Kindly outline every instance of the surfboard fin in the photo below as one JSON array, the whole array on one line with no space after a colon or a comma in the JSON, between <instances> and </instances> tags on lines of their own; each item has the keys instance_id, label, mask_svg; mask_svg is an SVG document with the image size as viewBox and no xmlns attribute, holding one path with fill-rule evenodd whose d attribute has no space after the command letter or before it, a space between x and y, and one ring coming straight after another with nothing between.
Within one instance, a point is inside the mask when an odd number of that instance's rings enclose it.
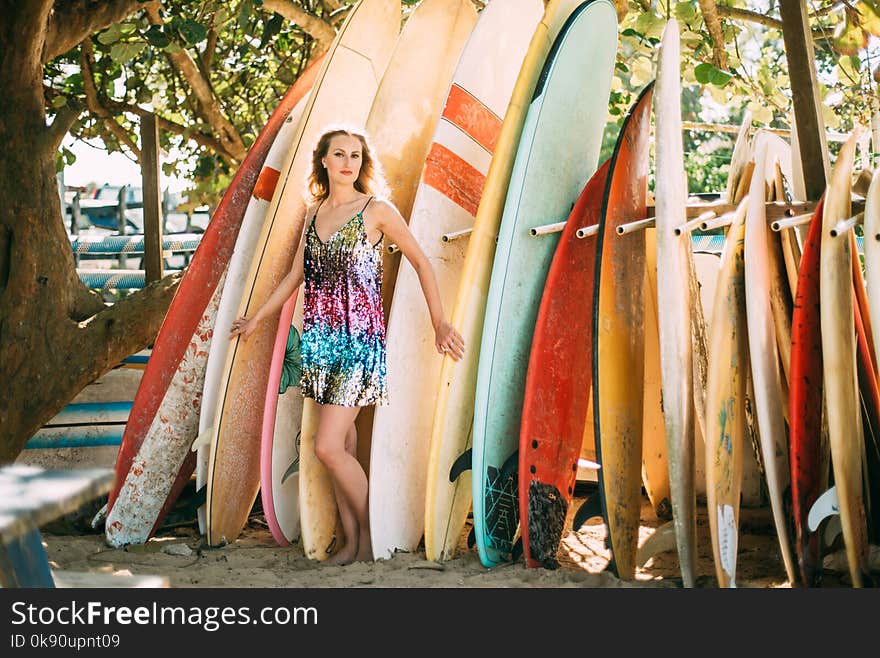
<instances>
[{"instance_id":1,"label":"surfboard fin","mask_svg":"<svg viewBox=\"0 0 880 658\"><path fill-rule=\"evenodd\" d=\"M472 527L468 535L467 540L467 545L469 549L473 548L476 542L476 536L474 527Z\"/></svg>"},{"instance_id":2,"label":"surfboard fin","mask_svg":"<svg viewBox=\"0 0 880 658\"><path fill-rule=\"evenodd\" d=\"M102 527L105 523L108 511L108 505L104 504L98 512L96 512L90 523L91 528L96 530L100 527Z\"/></svg>"},{"instance_id":3,"label":"surfboard fin","mask_svg":"<svg viewBox=\"0 0 880 658\"><path fill-rule=\"evenodd\" d=\"M675 550L677 549L674 522L670 521L658 527L653 534L648 537L645 541L638 549L636 559L636 564L640 567L644 567L650 558L660 553Z\"/></svg>"},{"instance_id":4,"label":"surfboard fin","mask_svg":"<svg viewBox=\"0 0 880 658\"><path fill-rule=\"evenodd\" d=\"M513 545L511 549L511 562L518 562L523 555L523 546L522 537L520 536Z\"/></svg>"},{"instance_id":5,"label":"surfboard fin","mask_svg":"<svg viewBox=\"0 0 880 658\"><path fill-rule=\"evenodd\" d=\"M284 484L287 479L299 471L299 456L297 458L293 460L283 475L281 479L281 484Z\"/></svg>"},{"instance_id":6,"label":"surfboard fin","mask_svg":"<svg viewBox=\"0 0 880 658\"><path fill-rule=\"evenodd\" d=\"M512 475L516 474L518 470L518 461L519 450L515 450L505 461L501 468L500 475L501 482L505 480Z\"/></svg>"},{"instance_id":7,"label":"surfboard fin","mask_svg":"<svg viewBox=\"0 0 880 658\"><path fill-rule=\"evenodd\" d=\"M602 511L600 496L596 493L589 497L576 512L572 524L572 530L577 531L588 520L597 516L604 518Z\"/></svg>"},{"instance_id":8,"label":"surfboard fin","mask_svg":"<svg viewBox=\"0 0 880 658\"><path fill-rule=\"evenodd\" d=\"M808 513L807 524L810 531L814 533L823 520L831 516L839 514L838 500L836 492L836 487L832 486L817 498Z\"/></svg>"},{"instance_id":9,"label":"surfboard fin","mask_svg":"<svg viewBox=\"0 0 880 658\"><path fill-rule=\"evenodd\" d=\"M462 473L472 468L472 449L468 449L457 458L450 469L449 480L451 482L455 482Z\"/></svg>"},{"instance_id":10,"label":"surfboard fin","mask_svg":"<svg viewBox=\"0 0 880 658\"><path fill-rule=\"evenodd\" d=\"M206 446L204 447L210 446L212 435L213 437L213 427L209 427L196 437L191 446L191 452L197 452L201 446Z\"/></svg>"}]
</instances>

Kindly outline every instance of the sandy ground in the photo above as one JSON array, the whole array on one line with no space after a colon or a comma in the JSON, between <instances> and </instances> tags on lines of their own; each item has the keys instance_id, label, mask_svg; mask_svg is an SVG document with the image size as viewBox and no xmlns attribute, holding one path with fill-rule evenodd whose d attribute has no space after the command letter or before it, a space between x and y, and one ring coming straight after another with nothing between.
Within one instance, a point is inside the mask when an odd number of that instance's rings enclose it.
<instances>
[{"instance_id":1,"label":"sandy ground","mask_svg":"<svg viewBox=\"0 0 880 658\"><path fill-rule=\"evenodd\" d=\"M567 531L558 550L560 569L527 569L522 561L486 569L481 565L474 549L466 548L467 527L463 533L458 557L441 564L427 561L423 551L410 554L398 553L389 560L330 567L305 558L301 546L279 547L273 539L257 506L241 536L233 543L221 548L206 547L195 523L184 523L164 529L146 544L117 549L107 547L101 534L85 529L84 516L42 529L51 566L62 570L110 574L161 575L168 577L171 587L403 587L428 588L491 587L495 588L622 587L681 587L677 556L673 550L659 553L638 570L635 581L623 582L604 570L611 555L604 545L605 528L594 519L577 532ZM769 588L790 587L783 568L769 509L742 509L736 584L741 587ZM698 522L699 563L697 587L716 587L707 520L702 506ZM661 525L646 498L643 505L640 545ZM826 560L825 586L848 586L847 576L834 568L832 556ZM576 510L583 498L576 497L571 510Z\"/></svg>"}]
</instances>

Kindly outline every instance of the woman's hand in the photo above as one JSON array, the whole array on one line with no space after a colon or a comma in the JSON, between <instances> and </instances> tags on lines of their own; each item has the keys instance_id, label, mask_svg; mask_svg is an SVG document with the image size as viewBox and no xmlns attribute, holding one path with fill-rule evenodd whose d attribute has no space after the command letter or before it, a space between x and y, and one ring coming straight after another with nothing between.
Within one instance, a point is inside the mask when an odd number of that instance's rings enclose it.
<instances>
[{"instance_id":1,"label":"woman's hand","mask_svg":"<svg viewBox=\"0 0 880 658\"><path fill-rule=\"evenodd\" d=\"M244 317L240 317L233 322L231 326L230 337L229 335L230 340L240 335L242 339L246 341L255 330L259 321L256 318L248 319Z\"/></svg>"},{"instance_id":2,"label":"woman's hand","mask_svg":"<svg viewBox=\"0 0 880 658\"><path fill-rule=\"evenodd\" d=\"M464 353L465 346L463 338L459 333L448 321L444 319L438 325L435 331L435 345L439 353L443 355L449 355L456 361L460 360Z\"/></svg>"}]
</instances>

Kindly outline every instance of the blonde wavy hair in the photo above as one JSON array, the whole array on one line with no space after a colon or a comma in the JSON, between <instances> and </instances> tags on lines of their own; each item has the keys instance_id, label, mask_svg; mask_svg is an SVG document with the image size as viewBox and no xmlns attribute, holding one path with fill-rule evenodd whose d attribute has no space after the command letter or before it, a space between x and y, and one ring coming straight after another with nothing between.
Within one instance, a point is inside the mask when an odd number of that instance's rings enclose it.
<instances>
[{"instance_id":1,"label":"blonde wavy hair","mask_svg":"<svg viewBox=\"0 0 880 658\"><path fill-rule=\"evenodd\" d=\"M306 199L307 203L314 203L325 200L329 194L329 177L321 161L328 153L330 144L333 137L344 135L357 138L361 144L362 151L359 175L354 184L355 189L362 193L383 198L387 198L388 192L381 166L377 159L373 157L369 140L364 132L349 126L335 126L327 129L319 138L313 151L311 170L307 178L307 190Z\"/></svg>"}]
</instances>

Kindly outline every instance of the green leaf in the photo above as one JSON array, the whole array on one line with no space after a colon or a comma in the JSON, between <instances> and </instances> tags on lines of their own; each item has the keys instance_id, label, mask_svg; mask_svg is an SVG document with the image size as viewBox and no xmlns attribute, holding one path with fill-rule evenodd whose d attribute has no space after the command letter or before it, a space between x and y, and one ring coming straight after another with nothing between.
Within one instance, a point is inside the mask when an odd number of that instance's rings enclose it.
<instances>
[{"instance_id":1,"label":"green leaf","mask_svg":"<svg viewBox=\"0 0 880 658\"><path fill-rule=\"evenodd\" d=\"M57 109L62 107L66 105L68 99L64 95L59 95L54 97L51 103L52 107Z\"/></svg>"},{"instance_id":2,"label":"green leaf","mask_svg":"<svg viewBox=\"0 0 880 658\"><path fill-rule=\"evenodd\" d=\"M639 15L634 22L633 27L647 37L658 37L661 35L666 23L665 19L649 11Z\"/></svg>"},{"instance_id":3,"label":"green leaf","mask_svg":"<svg viewBox=\"0 0 880 658\"><path fill-rule=\"evenodd\" d=\"M720 69L709 63L704 62L696 66L694 70L694 74L697 81L702 84L710 84L719 87L724 87L730 80L733 76L729 73Z\"/></svg>"},{"instance_id":4,"label":"green leaf","mask_svg":"<svg viewBox=\"0 0 880 658\"><path fill-rule=\"evenodd\" d=\"M124 64L137 56L142 51L146 48L145 42L118 42L111 47L110 54L111 58L117 63Z\"/></svg>"},{"instance_id":5,"label":"green leaf","mask_svg":"<svg viewBox=\"0 0 880 658\"><path fill-rule=\"evenodd\" d=\"M710 84L711 75L712 71L715 67L711 64L707 63L701 63L694 68L694 74L698 82L702 84Z\"/></svg>"},{"instance_id":6,"label":"green leaf","mask_svg":"<svg viewBox=\"0 0 880 658\"><path fill-rule=\"evenodd\" d=\"M687 1L677 2L674 9L674 16L679 20L686 23L689 23L695 19L697 15L697 7L693 2Z\"/></svg>"},{"instance_id":7,"label":"green leaf","mask_svg":"<svg viewBox=\"0 0 880 658\"><path fill-rule=\"evenodd\" d=\"M710 83L720 88L726 86L733 76L729 73L715 67L713 67L713 70L710 75Z\"/></svg>"},{"instance_id":8,"label":"green leaf","mask_svg":"<svg viewBox=\"0 0 880 658\"><path fill-rule=\"evenodd\" d=\"M104 45L110 45L118 41L122 35L122 31L119 24L112 25L106 30L98 35L98 41Z\"/></svg>"},{"instance_id":9,"label":"green leaf","mask_svg":"<svg viewBox=\"0 0 880 658\"><path fill-rule=\"evenodd\" d=\"M119 25L120 31L123 36L130 36L137 32L137 25L133 23L121 23Z\"/></svg>"},{"instance_id":10,"label":"green leaf","mask_svg":"<svg viewBox=\"0 0 880 658\"><path fill-rule=\"evenodd\" d=\"M154 47L159 48L166 48L171 42L170 38L166 35L160 26L156 25L152 25L145 33L144 36L149 43Z\"/></svg>"},{"instance_id":11,"label":"green leaf","mask_svg":"<svg viewBox=\"0 0 880 658\"><path fill-rule=\"evenodd\" d=\"M207 38L207 29L203 25L192 19L185 19L178 27L179 32L186 42L193 46Z\"/></svg>"}]
</instances>

